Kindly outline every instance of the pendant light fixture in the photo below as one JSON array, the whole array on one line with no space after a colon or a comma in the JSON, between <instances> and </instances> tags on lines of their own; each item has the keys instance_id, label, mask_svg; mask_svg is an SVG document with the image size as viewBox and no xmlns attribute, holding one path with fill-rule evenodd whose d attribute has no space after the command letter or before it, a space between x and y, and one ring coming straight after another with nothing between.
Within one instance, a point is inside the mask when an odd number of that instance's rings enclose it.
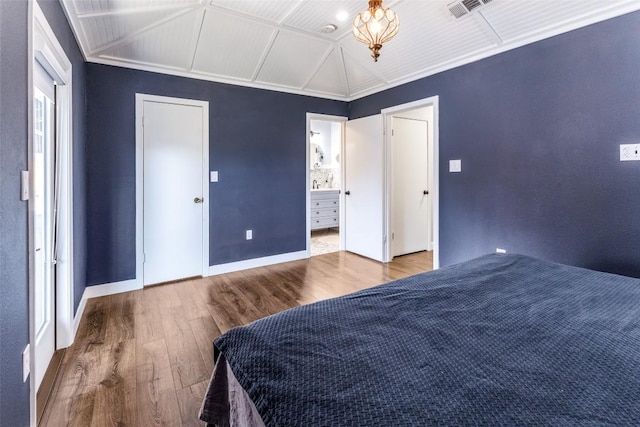
<instances>
[{"instance_id":1,"label":"pendant light fixture","mask_svg":"<svg viewBox=\"0 0 640 427\"><path fill-rule=\"evenodd\" d=\"M399 27L399 22L397 14L389 8L382 8L382 0L370 0L368 9L361 11L356 17L353 24L353 32L356 39L361 42L368 45L375 63L379 56L379 51L384 43L390 40L398 33Z\"/></svg>"}]
</instances>

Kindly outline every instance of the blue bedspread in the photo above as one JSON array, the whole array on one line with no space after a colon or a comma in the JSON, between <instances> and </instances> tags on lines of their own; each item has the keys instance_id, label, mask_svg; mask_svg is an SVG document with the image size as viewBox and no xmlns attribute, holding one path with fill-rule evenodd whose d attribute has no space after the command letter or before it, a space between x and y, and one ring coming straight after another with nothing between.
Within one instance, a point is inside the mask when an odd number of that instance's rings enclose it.
<instances>
[{"instance_id":1,"label":"blue bedspread","mask_svg":"<svg viewBox=\"0 0 640 427\"><path fill-rule=\"evenodd\" d=\"M640 280L545 262L522 256L494 254L436 271L417 275L346 296L292 309L226 332L215 343L268 426L346 426L505 425L640 425Z\"/></svg>"}]
</instances>

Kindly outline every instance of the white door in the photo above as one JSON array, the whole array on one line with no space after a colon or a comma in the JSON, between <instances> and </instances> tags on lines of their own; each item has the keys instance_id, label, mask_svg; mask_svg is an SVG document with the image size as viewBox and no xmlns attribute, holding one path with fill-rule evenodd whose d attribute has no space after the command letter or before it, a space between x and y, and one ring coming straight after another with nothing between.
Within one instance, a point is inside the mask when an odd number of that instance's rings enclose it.
<instances>
[{"instance_id":1,"label":"white door","mask_svg":"<svg viewBox=\"0 0 640 427\"><path fill-rule=\"evenodd\" d=\"M203 199L203 157L204 109L198 106L161 102L144 101L143 106L143 264L143 284L147 285L202 275L203 267L203 205L209 201Z\"/></svg>"},{"instance_id":2,"label":"white door","mask_svg":"<svg viewBox=\"0 0 640 427\"><path fill-rule=\"evenodd\" d=\"M383 120L381 114L348 121L346 125L345 156L345 238L346 250L382 262L384 245L383 236L383 202L384 191L383 178L384 174L383 151Z\"/></svg>"},{"instance_id":3,"label":"white door","mask_svg":"<svg viewBox=\"0 0 640 427\"><path fill-rule=\"evenodd\" d=\"M34 364L36 389L40 385L55 349L55 208L55 167L56 147L54 134L55 130L55 88L53 80L36 62L34 68L34 97L33 102L34 112L32 180L33 234L34 265L35 341L35 359Z\"/></svg>"},{"instance_id":4,"label":"white door","mask_svg":"<svg viewBox=\"0 0 640 427\"><path fill-rule=\"evenodd\" d=\"M428 183L428 122L421 120L393 117L392 154L392 181L391 185L392 193L391 197L392 227L391 232L393 256L428 250L430 221Z\"/></svg>"}]
</instances>

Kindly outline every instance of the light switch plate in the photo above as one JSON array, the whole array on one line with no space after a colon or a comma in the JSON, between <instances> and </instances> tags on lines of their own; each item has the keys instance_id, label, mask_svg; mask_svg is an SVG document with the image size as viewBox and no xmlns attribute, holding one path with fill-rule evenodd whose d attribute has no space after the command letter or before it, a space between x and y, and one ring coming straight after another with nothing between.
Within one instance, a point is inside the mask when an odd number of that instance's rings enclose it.
<instances>
[{"instance_id":1,"label":"light switch plate","mask_svg":"<svg viewBox=\"0 0 640 427\"><path fill-rule=\"evenodd\" d=\"M252 240L252 230L246 230L246 240Z\"/></svg>"},{"instance_id":2,"label":"light switch plate","mask_svg":"<svg viewBox=\"0 0 640 427\"><path fill-rule=\"evenodd\" d=\"M25 201L29 200L29 171L21 171L21 201Z\"/></svg>"},{"instance_id":3,"label":"light switch plate","mask_svg":"<svg viewBox=\"0 0 640 427\"><path fill-rule=\"evenodd\" d=\"M461 160L450 160L449 163L449 172L461 172Z\"/></svg>"},{"instance_id":4,"label":"light switch plate","mask_svg":"<svg viewBox=\"0 0 640 427\"><path fill-rule=\"evenodd\" d=\"M218 171L210 171L210 182L218 182Z\"/></svg>"},{"instance_id":5,"label":"light switch plate","mask_svg":"<svg viewBox=\"0 0 640 427\"><path fill-rule=\"evenodd\" d=\"M640 161L640 144L620 144L620 161Z\"/></svg>"}]
</instances>

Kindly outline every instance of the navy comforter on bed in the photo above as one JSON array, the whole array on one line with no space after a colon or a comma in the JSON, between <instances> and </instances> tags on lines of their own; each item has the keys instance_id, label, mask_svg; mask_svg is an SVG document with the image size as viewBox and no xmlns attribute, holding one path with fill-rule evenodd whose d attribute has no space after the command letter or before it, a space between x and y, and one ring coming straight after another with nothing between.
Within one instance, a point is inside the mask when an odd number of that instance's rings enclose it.
<instances>
[{"instance_id":1,"label":"navy comforter on bed","mask_svg":"<svg viewBox=\"0 0 640 427\"><path fill-rule=\"evenodd\" d=\"M226 332L215 343L268 426L295 426L554 425L640 425L640 280L540 261L524 256L494 254L436 271L417 275L346 296L292 309Z\"/></svg>"}]
</instances>

